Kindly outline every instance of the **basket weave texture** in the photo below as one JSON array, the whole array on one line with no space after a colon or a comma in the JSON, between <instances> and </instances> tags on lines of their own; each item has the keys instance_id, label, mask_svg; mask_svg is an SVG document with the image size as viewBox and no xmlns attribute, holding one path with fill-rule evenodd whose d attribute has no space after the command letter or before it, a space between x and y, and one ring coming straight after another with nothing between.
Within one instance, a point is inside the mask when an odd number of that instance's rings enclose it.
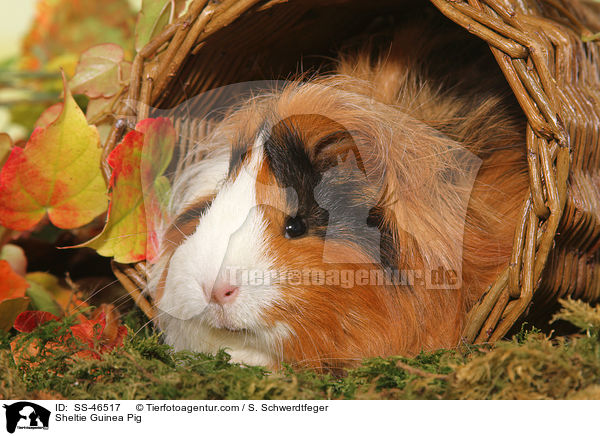
<instances>
[{"instance_id":1,"label":"basket weave texture","mask_svg":"<svg viewBox=\"0 0 600 436\"><path fill-rule=\"evenodd\" d=\"M600 31L600 15L594 6L578 0L429 0L441 13L487 43L527 118L526 136L531 194L522 205L521 218L515 230L511 262L469 312L463 334L464 340L469 343L494 341L504 336L529 307L535 294L537 301L551 301L569 296L594 301L600 299ZM331 36L350 36L365 8L381 10L398 7L398 2L378 1L376 5L344 0L304 1L227 0L220 3L195 0L183 17L168 26L139 52L134 61L128 93L118 105L117 117L103 151L108 155L133 121L148 118L151 107L172 108L188 97L227 84L256 78L257 65L266 60L277 59L279 71L294 72L299 50L315 47ZM113 264L115 273L145 313L152 318L153 307L140 290L145 288L145 264L132 265ZM193 138L202 137L208 127L201 122L175 121L181 137ZM203 101L204 111L211 107L211 101ZM302 42L292 36L303 34Z\"/></svg>"}]
</instances>

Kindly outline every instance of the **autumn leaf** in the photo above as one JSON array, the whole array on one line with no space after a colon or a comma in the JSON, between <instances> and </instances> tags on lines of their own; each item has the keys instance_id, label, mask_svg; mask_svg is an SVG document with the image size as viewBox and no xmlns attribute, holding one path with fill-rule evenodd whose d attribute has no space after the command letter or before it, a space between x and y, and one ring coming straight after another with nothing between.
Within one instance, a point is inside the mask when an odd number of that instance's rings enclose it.
<instances>
[{"instance_id":1,"label":"autumn leaf","mask_svg":"<svg viewBox=\"0 0 600 436\"><path fill-rule=\"evenodd\" d=\"M5 260L0 260L0 303L4 300L21 297L25 297L25 291L29 285L25 279L14 272L9 263Z\"/></svg>"},{"instance_id":2,"label":"autumn leaf","mask_svg":"<svg viewBox=\"0 0 600 436\"><path fill-rule=\"evenodd\" d=\"M142 7L139 13L135 31L135 46L137 51L139 51L168 24L173 22L182 13L186 6L186 0L142 0Z\"/></svg>"},{"instance_id":3,"label":"autumn leaf","mask_svg":"<svg viewBox=\"0 0 600 436\"><path fill-rule=\"evenodd\" d=\"M60 115L63 109L63 103L57 103L44 110L40 116L37 120L34 125L34 129L39 127L44 128L54 122Z\"/></svg>"},{"instance_id":4,"label":"autumn leaf","mask_svg":"<svg viewBox=\"0 0 600 436\"><path fill-rule=\"evenodd\" d=\"M21 313L26 310L29 305L30 300L26 297L21 297L19 298L14 298L5 300L0 303L0 330L7 331L11 328L16 317Z\"/></svg>"},{"instance_id":5,"label":"autumn leaf","mask_svg":"<svg viewBox=\"0 0 600 436\"><path fill-rule=\"evenodd\" d=\"M145 134L145 142L141 165L141 177L148 236L147 244L146 259L152 263L158 254L159 244L157 236L158 225L166 219L166 208L170 191L170 184L167 178L163 176L171 161L174 149L176 133L169 119L162 119L158 122L148 119L139 122L135 128Z\"/></svg>"},{"instance_id":6,"label":"autumn leaf","mask_svg":"<svg viewBox=\"0 0 600 436\"><path fill-rule=\"evenodd\" d=\"M39 338L35 338L31 341L23 342L19 340L19 336L15 337L10 343L11 353L15 364L19 365L27 360L31 366L37 366L38 362L31 362L31 359L39 355L40 351L44 348L66 348L66 336L61 336L57 333L56 341L48 341L44 344ZM31 333L39 326L48 322L60 320L58 317L48 312L36 310L25 311L19 314L14 321L14 329L22 333Z\"/></svg>"},{"instance_id":7,"label":"autumn leaf","mask_svg":"<svg viewBox=\"0 0 600 436\"><path fill-rule=\"evenodd\" d=\"M92 315L97 320L100 316L104 318L104 328L99 339L102 351L109 351L116 347L122 346L124 337L127 335L127 328L120 323L120 314L113 304L101 304Z\"/></svg>"},{"instance_id":8,"label":"autumn leaf","mask_svg":"<svg viewBox=\"0 0 600 436\"><path fill-rule=\"evenodd\" d=\"M54 320L59 320L59 318L51 313L44 311L34 310L36 311L25 311L20 314L19 315L14 322L14 328L20 332L27 333L32 332L36 328L41 325L47 322Z\"/></svg>"},{"instance_id":9,"label":"autumn leaf","mask_svg":"<svg viewBox=\"0 0 600 436\"><path fill-rule=\"evenodd\" d=\"M114 96L122 88L121 79L122 75L121 70L124 57L124 53L122 48L115 44L110 43L97 45L89 49L82 53L74 76L69 83L72 92L76 94L84 94L92 99L99 98L106 98ZM130 69L130 65L127 63L122 66Z\"/></svg>"},{"instance_id":10,"label":"autumn leaf","mask_svg":"<svg viewBox=\"0 0 600 436\"><path fill-rule=\"evenodd\" d=\"M13 147L10 156L0 172L0 225L16 230L28 230L35 226L47 212L51 222L59 228L74 228L83 226L107 209L106 187L100 168L101 151L97 129L93 126L88 125L84 115L72 97L63 76L65 96L63 109L58 118L47 127L35 129L24 148Z\"/></svg>"},{"instance_id":11,"label":"autumn leaf","mask_svg":"<svg viewBox=\"0 0 600 436\"><path fill-rule=\"evenodd\" d=\"M114 257L116 261L124 263L136 262L144 259L146 248L146 229L145 214L143 204L143 194L141 190L140 168L141 150L143 143L144 135L136 130L127 134L122 141L111 153L108 158L108 162L113 169L110 185L112 190L106 226L98 236L84 245L95 249L101 256Z\"/></svg>"},{"instance_id":12,"label":"autumn leaf","mask_svg":"<svg viewBox=\"0 0 600 436\"><path fill-rule=\"evenodd\" d=\"M156 252L152 245L147 252L148 242L155 240L155 224L162 212L160 197L164 197L166 179L161 176L168 166L171 159L175 142L175 130L170 120L165 118L141 120L135 130L128 133L108 157L108 162L113 169L110 182L111 196L107 223L101 234L84 245L95 248L100 255L112 257L118 262L125 263L135 262L148 258L152 259Z\"/></svg>"},{"instance_id":13,"label":"autumn leaf","mask_svg":"<svg viewBox=\"0 0 600 436\"><path fill-rule=\"evenodd\" d=\"M72 352L73 357L101 359L101 355L123 345L123 340L127 333L127 328L120 324L119 317L113 305L103 305L92 313L90 318L79 315L77 324L71 326L68 332L42 344L38 339L24 344L19 342L17 337L11 343L11 350L16 364L29 360L39 355L42 348L67 351ZM59 318L49 312L41 311L25 311L16 318L13 328L23 333L30 333L41 325ZM73 337L77 341L72 341Z\"/></svg>"},{"instance_id":14,"label":"autumn leaf","mask_svg":"<svg viewBox=\"0 0 600 436\"><path fill-rule=\"evenodd\" d=\"M25 297L25 293L29 285L25 279L14 272L9 263L5 260L0 260L0 329L6 331L10 329L19 313L25 310L29 304L29 299Z\"/></svg>"},{"instance_id":15,"label":"autumn leaf","mask_svg":"<svg viewBox=\"0 0 600 436\"><path fill-rule=\"evenodd\" d=\"M88 346L88 350L84 350L78 354L81 357L91 357L99 359L101 354L108 352L117 347L122 346L123 340L127 333L126 327L119 324L119 319L113 315L113 305L105 305L97 310L91 319L87 319L83 320L78 324L71 327L71 331L74 337Z\"/></svg>"}]
</instances>

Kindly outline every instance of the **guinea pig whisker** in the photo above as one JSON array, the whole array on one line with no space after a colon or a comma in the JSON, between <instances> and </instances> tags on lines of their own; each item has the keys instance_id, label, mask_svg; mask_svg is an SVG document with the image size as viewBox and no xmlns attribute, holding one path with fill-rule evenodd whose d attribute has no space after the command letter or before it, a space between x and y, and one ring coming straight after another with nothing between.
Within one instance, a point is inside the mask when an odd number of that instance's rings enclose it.
<instances>
[{"instance_id":1,"label":"guinea pig whisker","mask_svg":"<svg viewBox=\"0 0 600 436\"><path fill-rule=\"evenodd\" d=\"M131 298L129 294L126 294L119 297L112 302L113 306L114 306L113 310L118 310L118 308L128 303L130 298Z\"/></svg>"},{"instance_id":2,"label":"guinea pig whisker","mask_svg":"<svg viewBox=\"0 0 600 436\"><path fill-rule=\"evenodd\" d=\"M181 229L177 224L176 222L173 222L172 226L178 231L180 232L182 236L187 237L188 235L184 232ZM174 242L170 241L168 241L172 243Z\"/></svg>"},{"instance_id":3,"label":"guinea pig whisker","mask_svg":"<svg viewBox=\"0 0 600 436\"><path fill-rule=\"evenodd\" d=\"M145 323L136 331L134 332L134 336L137 336L145 327L154 322L157 321L158 317L158 315L155 315L155 316L151 318Z\"/></svg>"},{"instance_id":4,"label":"guinea pig whisker","mask_svg":"<svg viewBox=\"0 0 600 436\"><path fill-rule=\"evenodd\" d=\"M109 283L108 283L96 290L89 294L88 297L84 300L82 302L78 307L82 305L83 304L87 304L90 300L92 298L101 292L114 284L119 283L119 280L114 280Z\"/></svg>"},{"instance_id":5,"label":"guinea pig whisker","mask_svg":"<svg viewBox=\"0 0 600 436\"><path fill-rule=\"evenodd\" d=\"M167 242L173 246L177 246L179 243L172 240L168 238L164 238L163 240Z\"/></svg>"}]
</instances>

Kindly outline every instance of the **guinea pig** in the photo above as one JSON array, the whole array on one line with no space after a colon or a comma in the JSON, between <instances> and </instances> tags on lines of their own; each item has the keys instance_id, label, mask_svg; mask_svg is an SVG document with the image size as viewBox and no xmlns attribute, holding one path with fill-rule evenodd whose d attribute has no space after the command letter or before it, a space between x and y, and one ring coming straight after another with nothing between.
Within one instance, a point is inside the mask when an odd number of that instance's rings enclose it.
<instances>
[{"instance_id":1,"label":"guinea pig","mask_svg":"<svg viewBox=\"0 0 600 436\"><path fill-rule=\"evenodd\" d=\"M406 26L381 50L367 48L341 53L334 72L291 81L283 87L252 97L229 112L198 147L205 157L187 166L174 180L169 215L159 230L160 257L149 269L149 290L158 310L157 325L174 349L213 353L226 348L234 361L276 369L283 363L322 370L345 368L372 356L413 355L421 351L458 346L467 311L509 261L519 211L528 189L527 162L525 152L525 121L490 54L472 55L459 37L424 38L420 26Z\"/></svg>"}]
</instances>

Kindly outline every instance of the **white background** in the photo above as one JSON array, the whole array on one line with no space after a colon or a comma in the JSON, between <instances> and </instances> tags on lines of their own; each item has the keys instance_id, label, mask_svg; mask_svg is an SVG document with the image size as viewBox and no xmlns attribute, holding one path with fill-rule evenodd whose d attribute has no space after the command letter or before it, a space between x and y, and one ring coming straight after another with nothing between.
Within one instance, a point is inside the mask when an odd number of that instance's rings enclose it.
<instances>
[{"instance_id":1,"label":"white background","mask_svg":"<svg viewBox=\"0 0 600 436\"><path fill-rule=\"evenodd\" d=\"M48 430L16 429L15 435L34 435L43 436L53 434L82 436L87 435L158 435L162 436L196 434L221 435L369 435L504 435L576 435L599 434L598 401L272 401L171 401L144 400L134 401L32 401L52 411ZM99 415L109 414L126 416L130 413L142 415L142 422L90 422L91 411L81 413L89 418L86 422L56 422L56 404L64 404L72 415L76 404L120 404L119 413L100 412ZM178 405L245 405L246 412L148 412L146 403ZM327 405L329 410L315 414L308 412L261 412L259 407L262 403L280 406L302 404ZM6 418L0 408L0 435L5 433ZM138 404L144 404L144 412L135 411ZM252 413L247 410L250 403L258 410ZM0 404L11 404L15 401L0 401Z\"/></svg>"}]
</instances>

